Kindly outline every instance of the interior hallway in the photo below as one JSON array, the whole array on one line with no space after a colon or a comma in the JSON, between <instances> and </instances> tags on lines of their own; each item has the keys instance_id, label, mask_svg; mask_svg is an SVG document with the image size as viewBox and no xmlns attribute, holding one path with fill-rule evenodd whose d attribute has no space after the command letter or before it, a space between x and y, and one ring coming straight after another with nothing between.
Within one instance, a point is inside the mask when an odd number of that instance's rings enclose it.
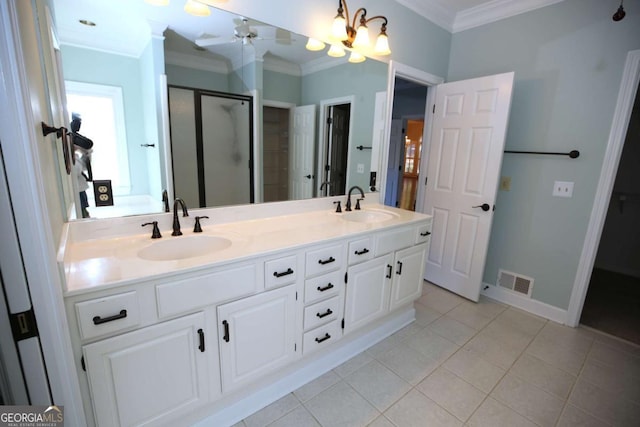
<instances>
[{"instance_id":1,"label":"interior hallway","mask_svg":"<svg viewBox=\"0 0 640 427\"><path fill-rule=\"evenodd\" d=\"M582 328L569 328L485 298L475 304L435 286L425 283L423 296L416 304L416 321L357 356L238 423L235 427L284 426L447 426L636 426L640 417L640 347Z\"/></svg>"}]
</instances>

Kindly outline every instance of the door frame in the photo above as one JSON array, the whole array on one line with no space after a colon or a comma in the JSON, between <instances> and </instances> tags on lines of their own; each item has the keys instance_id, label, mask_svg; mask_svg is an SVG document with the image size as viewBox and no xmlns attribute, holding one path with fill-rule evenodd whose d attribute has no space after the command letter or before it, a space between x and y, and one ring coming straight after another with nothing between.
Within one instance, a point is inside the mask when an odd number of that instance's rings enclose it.
<instances>
[{"instance_id":1,"label":"door frame","mask_svg":"<svg viewBox=\"0 0 640 427\"><path fill-rule=\"evenodd\" d=\"M384 137L382 143L380 161L378 186L381 190L380 192L379 203L383 204L385 199L387 175L387 164L389 157L389 144L391 129L395 83L395 78L399 77L431 88L444 82L444 78L429 73L401 63L391 60L388 68L386 114ZM427 154L430 146L433 112L429 106L434 104L435 98L435 90L427 90L427 95L424 118L425 124L423 134L422 152ZM424 201L426 186L422 184L418 186L416 200L416 212L423 212ZM429 157L425 155L421 159L420 170L428 173L426 159Z\"/></svg>"},{"instance_id":2,"label":"door frame","mask_svg":"<svg viewBox=\"0 0 640 427\"><path fill-rule=\"evenodd\" d=\"M640 77L640 50L634 50L628 52L623 73L604 158L588 226L574 282L568 309L566 325L574 327L578 326L582 312L603 229L610 200L626 136L636 94L639 89Z\"/></svg>"},{"instance_id":3,"label":"door frame","mask_svg":"<svg viewBox=\"0 0 640 427\"><path fill-rule=\"evenodd\" d=\"M324 153L327 147L326 132L326 128L327 112L328 108L337 105L350 104L348 139L347 162L347 167L345 172L346 182L345 189L350 188L349 180L350 174L351 152L353 147L351 146L353 133L353 127L355 96L348 96L321 100L320 105L318 133L317 155L316 176L316 184L317 188L313 189L319 193L319 187L322 183L324 178Z\"/></svg>"}]
</instances>

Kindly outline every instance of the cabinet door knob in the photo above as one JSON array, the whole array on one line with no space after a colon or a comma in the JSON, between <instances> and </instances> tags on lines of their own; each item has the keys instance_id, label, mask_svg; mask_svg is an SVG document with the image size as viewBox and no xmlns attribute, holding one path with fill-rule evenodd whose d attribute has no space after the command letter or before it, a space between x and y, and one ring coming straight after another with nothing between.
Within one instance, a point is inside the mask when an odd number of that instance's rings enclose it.
<instances>
[{"instance_id":1,"label":"cabinet door knob","mask_svg":"<svg viewBox=\"0 0 640 427\"><path fill-rule=\"evenodd\" d=\"M274 272L273 275L278 278L281 277L292 274L295 272L290 268L289 267L286 271L282 272Z\"/></svg>"},{"instance_id":2,"label":"cabinet door knob","mask_svg":"<svg viewBox=\"0 0 640 427\"><path fill-rule=\"evenodd\" d=\"M335 262L335 258L332 256L325 260L319 260L318 263L322 265L328 264L330 263Z\"/></svg>"},{"instance_id":3,"label":"cabinet door knob","mask_svg":"<svg viewBox=\"0 0 640 427\"><path fill-rule=\"evenodd\" d=\"M317 289L319 292L323 292L331 289L335 286L330 283L328 283L327 286L323 287L318 286Z\"/></svg>"},{"instance_id":4,"label":"cabinet door knob","mask_svg":"<svg viewBox=\"0 0 640 427\"><path fill-rule=\"evenodd\" d=\"M370 251L366 248L363 248L365 249L359 251L357 250L355 251L355 255L363 255L368 253Z\"/></svg>"},{"instance_id":5,"label":"cabinet door knob","mask_svg":"<svg viewBox=\"0 0 640 427\"><path fill-rule=\"evenodd\" d=\"M392 277L392 271L393 269L391 265L387 265L388 271L387 275L385 277L389 279Z\"/></svg>"},{"instance_id":6,"label":"cabinet door knob","mask_svg":"<svg viewBox=\"0 0 640 427\"><path fill-rule=\"evenodd\" d=\"M423 232L425 233L420 233L420 237L421 236L425 237L430 235L432 233L428 231Z\"/></svg>"},{"instance_id":7,"label":"cabinet door knob","mask_svg":"<svg viewBox=\"0 0 640 427\"><path fill-rule=\"evenodd\" d=\"M399 261L397 262L398 266L396 273L397 275L401 275L402 273L402 266L403 266L402 262Z\"/></svg>"}]
</instances>

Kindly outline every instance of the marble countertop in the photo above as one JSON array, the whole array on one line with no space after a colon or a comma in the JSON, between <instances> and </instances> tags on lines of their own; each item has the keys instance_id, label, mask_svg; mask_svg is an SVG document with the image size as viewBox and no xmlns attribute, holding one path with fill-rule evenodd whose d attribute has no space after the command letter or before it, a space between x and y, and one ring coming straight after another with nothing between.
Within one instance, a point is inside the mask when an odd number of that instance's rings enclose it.
<instances>
[{"instance_id":1,"label":"marble countertop","mask_svg":"<svg viewBox=\"0 0 640 427\"><path fill-rule=\"evenodd\" d=\"M193 272L250 258L315 243L373 232L387 228L423 221L430 216L376 204L363 206L362 212L373 211L390 213L392 219L367 223L345 220L345 213L336 213L332 210L322 210L216 224L215 217L202 223L203 232L196 235L222 237L231 241L231 245L221 250L207 254L182 259L163 261L153 261L140 258L138 252L151 245L171 239L183 239L194 235L191 229L192 220L181 217L183 236L171 237L171 228L161 228L162 239L151 239L151 229L144 229L144 233L122 236L69 240L62 242L59 259L63 265L66 278L66 296L117 286L131 284L143 279L159 278L171 274Z\"/></svg>"}]
</instances>

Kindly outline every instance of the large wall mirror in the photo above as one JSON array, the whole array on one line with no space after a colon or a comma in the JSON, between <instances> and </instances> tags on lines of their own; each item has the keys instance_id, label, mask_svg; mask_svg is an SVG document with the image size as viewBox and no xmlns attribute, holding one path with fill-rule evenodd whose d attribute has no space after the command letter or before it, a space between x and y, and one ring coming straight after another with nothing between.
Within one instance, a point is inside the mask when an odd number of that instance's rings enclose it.
<instances>
[{"instance_id":1,"label":"large wall mirror","mask_svg":"<svg viewBox=\"0 0 640 427\"><path fill-rule=\"evenodd\" d=\"M387 87L387 64L371 59L358 63L327 56L326 49L314 53L304 48L308 37L211 7L209 17L195 17L183 11L185 0L171 0L167 6L154 6L142 0L51 0L63 74L66 84L69 113L78 112L82 119L79 133L94 142L90 156L93 180L110 180L115 206L95 207L91 182L84 184L86 170L73 173L76 204L84 187L89 199L88 217L103 218L163 211L163 190L168 190L169 198L182 196L190 207L207 207L299 199L343 194L353 184L369 189L376 100ZM215 150L204 147L219 144ZM201 170L216 172L204 175ZM83 216L78 208L76 218Z\"/></svg>"}]
</instances>

